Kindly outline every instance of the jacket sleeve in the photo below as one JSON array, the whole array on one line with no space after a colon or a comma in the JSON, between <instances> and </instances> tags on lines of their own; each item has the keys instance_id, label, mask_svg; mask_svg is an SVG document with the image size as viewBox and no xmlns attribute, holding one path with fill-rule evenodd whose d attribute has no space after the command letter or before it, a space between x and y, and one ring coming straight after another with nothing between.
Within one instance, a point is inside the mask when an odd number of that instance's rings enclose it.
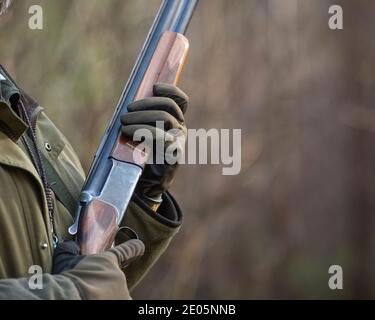
<instances>
[{"instance_id":1,"label":"jacket sleeve","mask_svg":"<svg viewBox=\"0 0 375 320\"><path fill-rule=\"evenodd\" d=\"M36 289L31 289L30 283L35 283L31 278L7 279L0 280L0 300L80 300L81 296L77 288L72 280L64 276L60 275L43 274L40 282L43 287Z\"/></svg>"},{"instance_id":2,"label":"jacket sleeve","mask_svg":"<svg viewBox=\"0 0 375 320\"><path fill-rule=\"evenodd\" d=\"M127 300L131 299L128 288L125 274L119 266L131 259L135 259L143 254L144 246L142 242L133 240L120 246L98 254L90 255L84 257L72 268L57 275L45 274L40 274L39 279L35 273L30 278L12 279L0 280L0 299L27 299L32 300L36 299L51 300L76 300L80 299L85 300Z\"/></svg>"},{"instance_id":3,"label":"jacket sleeve","mask_svg":"<svg viewBox=\"0 0 375 320\"><path fill-rule=\"evenodd\" d=\"M178 231L180 227L182 219L182 214L176 202L170 194L165 194L163 198L163 202L158 211L158 213L154 213L142 200L135 195L124 218L122 225L132 229L145 244L145 252L144 256L133 262L125 270L125 274L129 290L134 288L150 269L165 250L173 237ZM79 278L65 275L60 275L42 274L41 284L43 288L31 289L30 284L39 283L32 278L4 279L0 281L0 299L48 300L79 300L86 297L82 292L82 285L78 285L74 279ZM128 233L120 231L116 243L124 242L129 239ZM92 274L89 267L87 273ZM92 285L88 288L92 291ZM102 294L99 291L99 299ZM103 265L97 263L95 270L98 265Z\"/></svg>"},{"instance_id":4,"label":"jacket sleeve","mask_svg":"<svg viewBox=\"0 0 375 320\"><path fill-rule=\"evenodd\" d=\"M122 222L121 226L129 228L137 234L138 238L144 242L145 246L145 255L138 260L132 263L124 270L128 283L129 290L132 290L142 279L167 248L171 240L179 230L182 222L182 213L177 203L169 193L163 194L163 201L157 213L151 210L145 202L140 199L137 195L133 194L133 201L131 202ZM129 239L129 229L119 232L116 242L120 243Z\"/></svg>"}]
</instances>

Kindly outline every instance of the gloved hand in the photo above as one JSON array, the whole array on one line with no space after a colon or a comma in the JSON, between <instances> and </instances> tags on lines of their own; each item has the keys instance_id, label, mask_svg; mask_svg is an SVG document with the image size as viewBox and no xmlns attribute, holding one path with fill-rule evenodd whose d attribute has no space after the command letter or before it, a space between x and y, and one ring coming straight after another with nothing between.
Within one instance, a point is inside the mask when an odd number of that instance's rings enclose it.
<instances>
[{"instance_id":1,"label":"gloved hand","mask_svg":"<svg viewBox=\"0 0 375 320\"><path fill-rule=\"evenodd\" d=\"M137 195L150 200L159 201L163 193L169 189L173 181L178 165L178 163L170 164L165 161L161 164L155 164L158 155L163 154L163 160L165 155L167 148L178 139L183 142L186 140L187 130L185 124L184 114L188 106L188 96L178 88L172 85L159 83L154 86L154 97L148 98L131 103L128 107L128 113L122 115L121 120L123 126L121 131L128 137L133 138L135 132L139 129L147 129L153 134L153 163L146 166L135 191ZM165 135L168 141L164 143L164 150L157 150L157 145L156 140L162 138L163 140ZM156 121L164 121L164 130L161 130L156 127ZM179 134L168 134L166 131L176 128Z\"/></svg>"},{"instance_id":2,"label":"gloved hand","mask_svg":"<svg viewBox=\"0 0 375 320\"><path fill-rule=\"evenodd\" d=\"M85 256L79 255L79 247L75 241L69 241L59 244L54 253L52 274L58 274L70 278L74 283L80 292L83 299L131 299L127 285L125 274L121 269L144 254L145 247L142 241L135 239L123 243L103 253Z\"/></svg>"}]
</instances>

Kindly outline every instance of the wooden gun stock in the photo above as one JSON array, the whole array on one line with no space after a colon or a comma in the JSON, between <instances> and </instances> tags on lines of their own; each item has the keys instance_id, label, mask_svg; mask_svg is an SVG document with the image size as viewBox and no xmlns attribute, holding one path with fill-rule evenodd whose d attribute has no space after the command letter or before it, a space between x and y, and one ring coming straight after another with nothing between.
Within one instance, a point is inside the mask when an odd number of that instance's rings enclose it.
<instances>
[{"instance_id":1,"label":"wooden gun stock","mask_svg":"<svg viewBox=\"0 0 375 320\"><path fill-rule=\"evenodd\" d=\"M114 241L118 229L117 220L117 212L115 207L98 200L93 200L83 209L82 216L79 223L80 233L79 231L77 240L80 245L80 250L82 255L86 255L98 253L109 249Z\"/></svg>"},{"instance_id":2,"label":"wooden gun stock","mask_svg":"<svg viewBox=\"0 0 375 320\"><path fill-rule=\"evenodd\" d=\"M180 75L183 69L186 59L188 53L189 45L187 38L183 35L175 32L165 31L161 37L136 94L135 100L139 100L144 98L153 96L153 88L154 84L160 82L172 84L177 84ZM99 200L95 199L82 209L81 216L79 222L79 230L77 238L83 255L93 254L104 251L112 245L118 230L118 214L115 207ZM120 133L118 138L112 149L111 157L118 161L134 164L144 168L147 160L147 155L143 150L139 150L136 143L124 137ZM117 177L120 179L126 179L126 177Z\"/></svg>"}]
</instances>

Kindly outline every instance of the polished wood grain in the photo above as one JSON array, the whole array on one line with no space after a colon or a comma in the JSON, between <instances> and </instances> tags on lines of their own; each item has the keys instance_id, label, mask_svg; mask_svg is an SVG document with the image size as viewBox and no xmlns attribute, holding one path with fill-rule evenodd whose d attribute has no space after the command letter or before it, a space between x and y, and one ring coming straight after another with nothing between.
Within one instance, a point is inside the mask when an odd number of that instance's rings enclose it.
<instances>
[{"instance_id":1,"label":"polished wood grain","mask_svg":"<svg viewBox=\"0 0 375 320\"><path fill-rule=\"evenodd\" d=\"M121 161L132 163L144 168L148 158L146 151L141 149L142 148L137 147L138 143L139 142L135 142L121 134L120 134L113 148L111 156L116 160Z\"/></svg>"},{"instance_id":2,"label":"polished wood grain","mask_svg":"<svg viewBox=\"0 0 375 320\"><path fill-rule=\"evenodd\" d=\"M160 82L176 85L179 79L185 65L189 49L189 44L188 40L184 35L168 31L167 31L162 35L157 47L136 95L135 100L139 100L144 98L153 96L153 87L155 83Z\"/></svg>"},{"instance_id":3,"label":"polished wood grain","mask_svg":"<svg viewBox=\"0 0 375 320\"><path fill-rule=\"evenodd\" d=\"M83 210L79 223L79 232L77 236L78 243L79 243L82 255L87 255L102 252L110 248L115 238L118 228L116 217L117 217L116 210L113 206L98 200L94 200Z\"/></svg>"}]
</instances>

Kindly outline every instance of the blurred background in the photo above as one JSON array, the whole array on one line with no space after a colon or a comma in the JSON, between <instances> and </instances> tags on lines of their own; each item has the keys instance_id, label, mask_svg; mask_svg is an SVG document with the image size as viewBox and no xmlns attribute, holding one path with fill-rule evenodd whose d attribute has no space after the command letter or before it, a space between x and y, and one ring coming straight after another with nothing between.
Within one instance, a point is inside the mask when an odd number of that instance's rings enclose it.
<instances>
[{"instance_id":1,"label":"blurred background","mask_svg":"<svg viewBox=\"0 0 375 320\"><path fill-rule=\"evenodd\" d=\"M196 165L183 166L172 190L184 210L184 226L169 249L133 294L134 298L186 299L321 298L375 298L375 237L374 233L375 185L375 2L371 0L344 1L310 0L203 0L198 7L188 34L192 48L190 58L180 85L192 98L187 120L190 128L242 128L242 172L236 176L222 176L220 166ZM0 20L0 61L26 91L38 101L73 144L87 170L102 133L110 118L161 0L25 0L16 2L10 12ZM333 31L328 28L328 7L333 4L342 4L344 12L344 30ZM44 31L33 31L28 28L28 9L34 3L44 7ZM342 265L344 272L344 290L333 291L328 288L328 267L335 264Z\"/></svg>"}]
</instances>

